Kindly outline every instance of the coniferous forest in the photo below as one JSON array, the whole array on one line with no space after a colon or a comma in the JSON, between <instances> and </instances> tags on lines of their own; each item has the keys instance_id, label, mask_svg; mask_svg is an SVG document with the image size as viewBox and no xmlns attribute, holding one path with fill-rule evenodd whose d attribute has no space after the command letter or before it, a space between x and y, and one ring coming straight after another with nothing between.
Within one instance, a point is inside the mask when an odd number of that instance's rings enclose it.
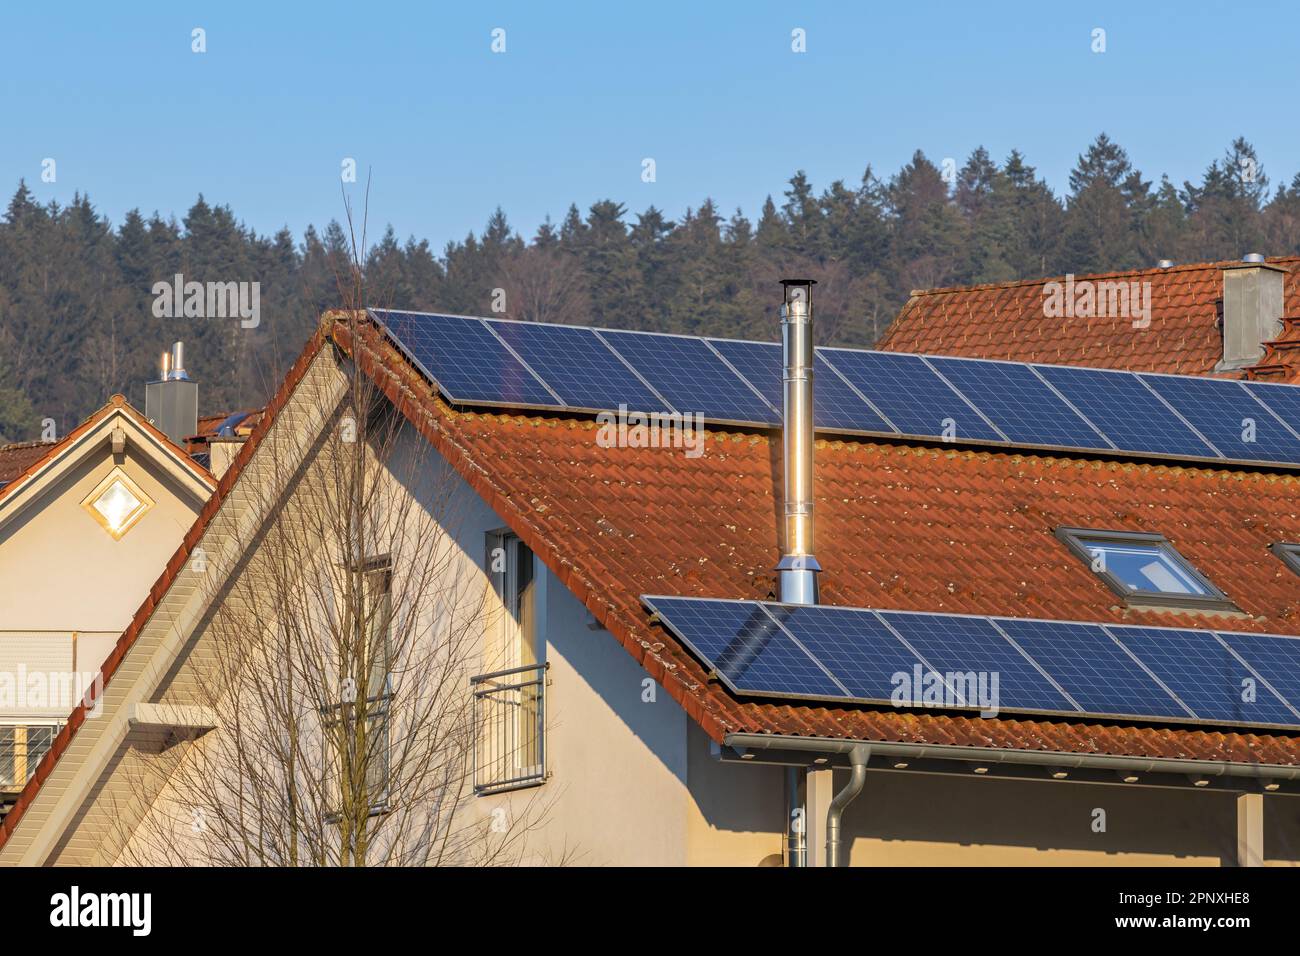
<instances>
[{"instance_id":1,"label":"coniferous forest","mask_svg":"<svg viewBox=\"0 0 1300 956\"><path fill-rule=\"evenodd\" d=\"M869 166L860 179L815 187L800 171L756 212L720 210L708 198L676 220L652 206L638 213L613 200L600 200L584 211L572 205L559 222L546 221L531 238L519 235L499 207L480 231L437 252L426 241L383 233L363 254L370 304L558 322L774 340L776 279L804 273L818 279L818 335L824 342L867 347L879 337L913 289L1152 266L1162 257L1181 262L1238 258L1244 253L1300 254L1300 172L1288 184L1272 185L1250 144L1240 138L1207 164L1200 183L1148 179L1117 144L1102 134L1078 157L1064 196L1056 195L1017 151L998 162L982 147L948 172L918 151L904 168L884 178ZM78 196L68 205L38 203L28 185L19 184L0 221L0 442L35 439L49 417L62 435L117 391L142 408L145 381L156 375L158 355L172 340L185 340L189 373L199 382L202 413L260 406L314 327L320 311L339 304L337 280L347 272L357 222L261 236L241 223L237 211L199 198L181 220L132 211L116 224L97 213L91 196ZM153 284L180 274L187 280L260 283L259 326L244 330L237 319L155 318Z\"/></svg>"}]
</instances>

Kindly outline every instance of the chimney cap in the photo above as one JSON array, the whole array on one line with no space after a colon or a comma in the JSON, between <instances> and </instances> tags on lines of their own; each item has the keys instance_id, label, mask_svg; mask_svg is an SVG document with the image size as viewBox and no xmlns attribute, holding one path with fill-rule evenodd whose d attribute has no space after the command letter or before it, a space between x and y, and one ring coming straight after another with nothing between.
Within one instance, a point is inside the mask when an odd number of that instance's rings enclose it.
<instances>
[{"instance_id":1,"label":"chimney cap","mask_svg":"<svg viewBox=\"0 0 1300 956\"><path fill-rule=\"evenodd\" d=\"M1157 268L1164 270L1174 267L1175 263L1173 259L1160 259L1157 263Z\"/></svg>"},{"instance_id":2,"label":"chimney cap","mask_svg":"<svg viewBox=\"0 0 1300 956\"><path fill-rule=\"evenodd\" d=\"M1239 261L1230 261L1223 264L1222 268L1225 273L1236 270L1253 269L1261 269L1285 273L1292 271L1288 267L1275 263L1268 262L1262 255L1257 259L1244 258Z\"/></svg>"},{"instance_id":3,"label":"chimney cap","mask_svg":"<svg viewBox=\"0 0 1300 956\"><path fill-rule=\"evenodd\" d=\"M1261 253L1247 253L1242 257L1242 261L1246 263L1261 264L1266 261L1266 257Z\"/></svg>"},{"instance_id":4,"label":"chimney cap","mask_svg":"<svg viewBox=\"0 0 1300 956\"><path fill-rule=\"evenodd\" d=\"M801 286L806 285L808 286L817 284L817 280L809 278L784 278L779 281L783 286L787 286L797 285Z\"/></svg>"}]
</instances>

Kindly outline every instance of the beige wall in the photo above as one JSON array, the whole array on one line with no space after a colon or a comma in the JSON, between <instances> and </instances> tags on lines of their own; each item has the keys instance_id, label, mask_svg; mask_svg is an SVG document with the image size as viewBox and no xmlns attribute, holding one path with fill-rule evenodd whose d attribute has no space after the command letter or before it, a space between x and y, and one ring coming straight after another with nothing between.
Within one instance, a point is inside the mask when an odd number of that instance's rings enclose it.
<instances>
[{"instance_id":1,"label":"beige wall","mask_svg":"<svg viewBox=\"0 0 1300 956\"><path fill-rule=\"evenodd\" d=\"M124 453L114 457L106 436L70 469L56 477L0 525L0 672L18 686L38 678L45 689L39 697L24 689L20 696L0 698L0 721L14 722L26 717L66 718L93 682L103 662L196 517L202 501L139 448L128 442ZM121 539L114 539L80 503L118 466L155 504Z\"/></svg>"},{"instance_id":2,"label":"beige wall","mask_svg":"<svg viewBox=\"0 0 1300 956\"><path fill-rule=\"evenodd\" d=\"M181 489L162 469L129 443L120 466L156 503L119 541L112 538L80 504L116 464L107 443L27 507L23 513L0 527L0 630L122 632L194 521L203 503Z\"/></svg>"},{"instance_id":3,"label":"beige wall","mask_svg":"<svg viewBox=\"0 0 1300 956\"><path fill-rule=\"evenodd\" d=\"M845 832L851 837L850 864L856 866L964 865L1052 865L1103 866L1234 865L1236 853L1235 795L1227 792L1028 780L991 779L959 774L932 775L872 770L863 791L845 814ZM1266 860L1296 859L1295 826L1280 825L1300 807L1296 797L1265 796L1265 818L1279 825L1265 839ZM1094 821L1104 819L1096 811L1104 812L1105 832L1094 831ZM847 780L847 772L836 772L836 788Z\"/></svg>"}]
</instances>

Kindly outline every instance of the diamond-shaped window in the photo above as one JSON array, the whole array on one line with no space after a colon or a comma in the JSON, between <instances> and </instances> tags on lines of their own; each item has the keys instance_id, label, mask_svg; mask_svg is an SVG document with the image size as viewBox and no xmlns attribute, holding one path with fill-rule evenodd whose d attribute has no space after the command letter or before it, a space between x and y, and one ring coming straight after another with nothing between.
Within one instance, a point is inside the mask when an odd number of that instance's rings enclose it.
<instances>
[{"instance_id":1,"label":"diamond-shaped window","mask_svg":"<svg viewBox=\"0 0 1300 956\"><path fill-rule=\"evenodd\" d=\"M120 539L155 503L119 468L115 468L91 493L81 504L115 539Z\"/></svg>"}]
</instances>

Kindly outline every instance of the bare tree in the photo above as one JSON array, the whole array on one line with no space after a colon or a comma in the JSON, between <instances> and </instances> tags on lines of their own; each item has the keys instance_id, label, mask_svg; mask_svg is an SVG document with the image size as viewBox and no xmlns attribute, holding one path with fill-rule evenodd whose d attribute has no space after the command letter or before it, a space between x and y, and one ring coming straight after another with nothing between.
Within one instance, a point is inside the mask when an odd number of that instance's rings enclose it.
<instances>
[{"instance_id":1,"label":"bare tree","mask_svg":"<svg viewBox=\"0 0 1300 956\"><path fill-rule=\"evenodd\" d=\"M545 249L532 247L516 250L503 259L501 270L510 318L534 322L583 324L579 318L589 315L585 294L582 270L572 255L557 248Z\"/></svg>"},{"instance_id":2,"label":"bare tree","mask_svg":"<svg viewBox=\"0 0 1300 956\"><path fill-rule=\"evenodd\" d=\"M467 511L467 488L345 352L337 350L331 388L303 380L298 399L318 404L306 418L325 423L309 436L287 423L273 424L235 489L262 518L252 547L231 574L212 575L209 611L165 695L212 713L216 729L190 741L159 740L159 752L181 748L184 754L137 763L148 813L112 815L132 831L116 834L124 863L250 866L492 865L518 862L549 807L539 790L487 815L474 803L473 774L480 737L469 676L500 667L485 639L494 612L483 571L458 538L458 516ZM364 234L338 287L346 307L323 320L346 325L344 340L358 347L366 293L361 268ZM305 465L294 450L311 438Z\"/></svg>"}]
</instances>

